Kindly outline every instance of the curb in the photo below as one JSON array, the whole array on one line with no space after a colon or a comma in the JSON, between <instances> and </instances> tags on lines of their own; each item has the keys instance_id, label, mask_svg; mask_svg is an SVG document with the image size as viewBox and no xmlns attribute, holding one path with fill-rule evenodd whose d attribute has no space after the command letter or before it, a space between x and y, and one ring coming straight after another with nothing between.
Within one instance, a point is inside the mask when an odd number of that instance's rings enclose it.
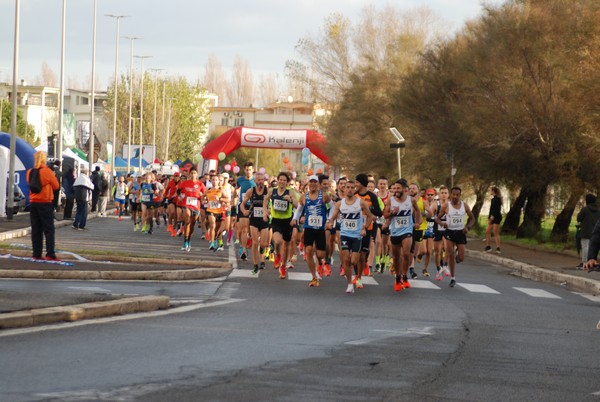
<instances>
[{"instance_id":1,"label":"curb","mask_svg":"<svg viewBox=\"0 0 600 402\"><path fill-rule=\"evenodd\" d=\"M87 319L152 311L169 308L170 298L166 296L137 296L108 301L86 303L68 306L52 307L5 313L0 315L0 329L29 327L38 325L49 324L60 322L69 322Z\"/></svg>"},{"instance_id":2,"label":"curb","mask_svg":"<svg viewBox=\"0 0 600 402\"><path fill-rule=\"evenodd\" d=\"M538 267L533 265L486 253L466 249L465 253L467 256L490 262L513 269L512 275L513 275L536 281L555 284L556 285L565 286L571 289L586 293L594 294L595 295L600 294L600 281L557 272L551 270Z\"/></svg>"},{"instance_id":3,"label":"curb","mask_svg":"<svg viewBox=\"0 0 600 402\"><path fill-rule=\"evenodd\" d=\"M4 270L0 269L0 278L7 279L42 279L81 280L156 280L174 281L211 279L228 275L232 268L197 268L188 270L136 271L109 271L101 270L83 271L61 270Z\"/></svg>"}]
</instances>

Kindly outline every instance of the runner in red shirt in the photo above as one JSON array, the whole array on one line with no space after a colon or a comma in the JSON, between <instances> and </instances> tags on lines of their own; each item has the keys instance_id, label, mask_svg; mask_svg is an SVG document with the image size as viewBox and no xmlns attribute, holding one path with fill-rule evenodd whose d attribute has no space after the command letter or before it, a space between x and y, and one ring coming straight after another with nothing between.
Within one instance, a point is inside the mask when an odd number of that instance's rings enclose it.
<instances>
[{"instance_id":1,"label":"runner in red shirt","mask_svg":"<svg viewBox=\"0 0 600 402\"><path fill-rule=\"evenodd\" d=\"M184 231L184 245L181 249L189 252L191 248L190 243L191 237L193 233L195 224L200 213L200 205L202 197L206 191L204 184L198 179L197 170L193 169L190 172L190 179L182 182L179 187L180 191L180 197L182 201L183 211L183 218L185 222Z\"/></svg>"},{"instance_id":2,"label":"runner in red shirt","mask_svg":"<svg viewBox=\"0 0 600 402\"><path fill-rule=\"evenodd\" d=\"M177 186L181 183L180 178L180 172L175 172L172 178L169 180L164 192L164 197L167 201L167 220L168 226L167 230L171 233L172 237L176 235L177 211Z\"/></svg>"}]
</instances>

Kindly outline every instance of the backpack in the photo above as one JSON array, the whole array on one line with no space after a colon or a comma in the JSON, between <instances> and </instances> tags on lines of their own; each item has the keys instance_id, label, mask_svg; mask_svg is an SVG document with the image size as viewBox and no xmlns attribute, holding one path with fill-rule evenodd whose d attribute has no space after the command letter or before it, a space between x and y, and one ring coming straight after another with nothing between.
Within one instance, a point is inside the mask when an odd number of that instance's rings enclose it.
<instances>
[{"instance_id":1,"label":"backpack","mask_svg":"<svg viewBox=\"0 0 600 402\"><path fill-rule=\"evenodd\" d=\"M33 168L30 170L29 177L29 188L31 193L38 194L42 191L42 187L40 177L40 169L38 168Z\"/></svg>"}]
</instances>

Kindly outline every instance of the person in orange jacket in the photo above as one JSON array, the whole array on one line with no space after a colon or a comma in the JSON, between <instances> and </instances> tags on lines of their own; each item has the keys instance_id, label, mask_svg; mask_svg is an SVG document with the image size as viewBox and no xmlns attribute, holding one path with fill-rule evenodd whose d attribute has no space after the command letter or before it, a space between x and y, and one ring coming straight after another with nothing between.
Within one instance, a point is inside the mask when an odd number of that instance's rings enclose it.
<instances>
[{"instance_id":1,"label":"person in orange jacket","mask_svg":"<svg viewBox=\"0 0 600 402\"><path fill-rule=\"evenodd\" d=\"M43 243L45 236L46 244L46 255L45 260L58 261L55 250L55 232L53 210L54 191L59 190L59 184L54 172L46 164L47 154L42 151L37 151L34 156L34 169L39 169L39 174L41 189L39 193L30 192L30 211L31 231L33 254L33 259L42 259ZM29 169L26 175L28 184L30 181L30 176L32 169Z\"/></svg>"}]
</instances>

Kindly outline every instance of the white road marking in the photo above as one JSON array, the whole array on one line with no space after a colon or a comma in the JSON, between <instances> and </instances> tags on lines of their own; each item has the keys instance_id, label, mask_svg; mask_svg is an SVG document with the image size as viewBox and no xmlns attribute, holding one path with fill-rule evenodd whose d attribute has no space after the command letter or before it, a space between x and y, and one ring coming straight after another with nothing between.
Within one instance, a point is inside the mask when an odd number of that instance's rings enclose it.
<instances>
[{"instance_id":1,"label":"white road marking","mask_svg":"<svg viewBox=\"0 0 600 402\"><path fill-rule=\"evenodd\" d=\"M572 293L580 296L592 301L596 302L600 302L600 296L576 292L572 292Z\"/></svg>"},{"instance_id":2,"label":"white road marking","mask_svg":"<svg viewBox=\"0 0 600 402\"><path fill-rule=\"evenodd\" d=\"M245 301L245 299L229 299L200 304L195 304L163 310L141 313L128 314L120 316L116 316L72 322L55 324L37 327L25 328L9 330L1 330L0 337L18 335L70 328L96 324L100 324L131 320L143 318L150 318L180 313L188 312L204 308L214 307L232 303Z\"/></svg>"},{"instance_id":3,"label":"white road marking","mask_svg":"<svg viewBox=\"0 0 600 402\"><path fill-rule=\"evenodd\" d=\"M541 289L531 288L527 288L513 287L513 289L524 293L532 297L542 298L561 299L563 298L546 291Z\"/></svg>"},{"instance_id":4,"label":"white road marking","mask_svg":"<svg viewBox=\"0 0 600 402\"><path fill-rule=\"evenodd\" d=\"M304 281L308 282L312 280L312 275L311 273L301 272L292 272L288 271L288 279L291 280L295 280Z\"/></svg>"},{"instance_id":5,"label":"white road marking","mask_svg":"<svg viewBox=\"0 0 600 402\"><path fill-rule=\"evenodd\" d=\"M82 286L84 287L68 287L68 289L79 290L85 291L94 292L111 293L112 291L110 290L98 287L88 287Z\"/></svg>"},{"instance_id":6,"label":"white road marking","mask_svg":"<svg viewBox=\"0 0 600 402\"><path fill-rule=\"evenodd\" d=\"M598 391L593 393L590 395L596 396L600 396L600 391ZM600 326L600 323L599 324Z\"/></svg>"},{"instance_id":7,"label":"white road marking","mask_svg":"<svg viewBox=\"0 0 600 402\"><path fill-rule=\"evenodd\" d=\"M458 283L456 284L461 287L462 287L471 292L478 293L496 294L500 294L501 293L485 285L476 284Z\"/></svg>"},{"instance_id":8,"label":"white road marking","mask_svg":"<svg viewBox=\"0 0 600 402\"><path fill-rule=\"evenodd\" d=\"M364 284L362 285L379 285L379 284L375 279L375 278L368 276L367 277L363 276L360 281Z\"/></svg>"},{"instance_id":9,"label":"white road marking","mask_svg":"<svg viewBox=\"0 0 600 402\"><path fill-rule=\"evenodd\" d=\"M435 284L429 281L425 280L409 280L409 281L411 288L430 289L437 290L441 290L441 288Z\"/></svg>"},{"instance_id":10,"label":"white road marking","mask_svg":"<svg viewBox=\"0 0 600 402\"><path fill-rule=\"evenodd\" d=\"M259 270L259 274L254 274L253 275L252 270L244 269L235 269L235 267L231 273L230 273L229 277L232 278L258 278L259 276L260 272Z\"/></svg>"}]
</instances>

